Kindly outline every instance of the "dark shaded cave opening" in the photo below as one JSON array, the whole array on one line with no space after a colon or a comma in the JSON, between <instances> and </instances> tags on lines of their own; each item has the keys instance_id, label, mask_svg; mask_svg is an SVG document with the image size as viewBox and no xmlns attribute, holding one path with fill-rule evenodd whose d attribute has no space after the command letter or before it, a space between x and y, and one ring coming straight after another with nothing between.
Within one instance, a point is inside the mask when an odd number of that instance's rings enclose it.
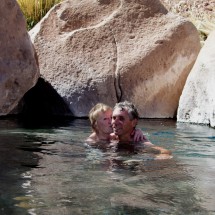
<instances>
[{"instance_id":1,"label":"dark shaded cave opening","mask_svg":"<svg viewBox=\"0 0 215 215\"><path fill-rule=\"evenodd\" d=\"M37 82L35 86L28 91L24 96L19 105L20 113L20 117L24 119L34 119L36 120L47 119L55 117L73 117L73 115L65 101L63 99L52 86L52 85L40 77Z\"/></svg>"}]
</instances>

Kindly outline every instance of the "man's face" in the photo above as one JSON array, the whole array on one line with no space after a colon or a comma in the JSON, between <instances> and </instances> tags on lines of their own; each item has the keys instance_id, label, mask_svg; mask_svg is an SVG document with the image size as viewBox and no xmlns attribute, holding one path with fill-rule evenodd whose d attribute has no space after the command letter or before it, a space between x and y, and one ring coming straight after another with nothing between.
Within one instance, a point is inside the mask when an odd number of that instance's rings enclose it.
<instances>
[{"instance_id":1,"label":"man's face","mask_svg":"<svg viewBox=\"0 0 215 215\"><path fill-rule=\"evenodd\" d=\"M119 108L115 108L112 115L112 125L114 133L120 137L124 137L126 136L130 138L130 136L137 122L137 120L136 119L132 120L130 120L129 115L127 110L122 110Z\"/></svg>"}]
</instances>

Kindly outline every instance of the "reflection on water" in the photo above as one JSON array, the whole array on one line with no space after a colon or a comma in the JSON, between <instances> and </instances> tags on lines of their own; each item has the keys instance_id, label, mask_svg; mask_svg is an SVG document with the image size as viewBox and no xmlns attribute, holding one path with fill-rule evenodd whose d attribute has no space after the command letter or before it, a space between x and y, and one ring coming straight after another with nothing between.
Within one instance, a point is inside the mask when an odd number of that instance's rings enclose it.
<instances>
[{"instance_id":1,"label":"reflection on water","mask_svg":"<svg viewBox=\"0 0 215 215\"><path fill-rule=\"evenodd\" d=\"M0 120L0 192L0 214L30 214L34 215L83 214L125 215L164 214L215 214L215 186L213 182L215 175L215 130L205 126L178 124L171 120L143 120L139 121L139 127L143 129L150 140L156 144L172 150L174 157L169 160L154 160L150 154L137 154L105 151L86 146L84 140L91 131L88 120L67 120L47 125L32 125L20 124L15 120L5 120Z\"/></svg>"}]
</instances>

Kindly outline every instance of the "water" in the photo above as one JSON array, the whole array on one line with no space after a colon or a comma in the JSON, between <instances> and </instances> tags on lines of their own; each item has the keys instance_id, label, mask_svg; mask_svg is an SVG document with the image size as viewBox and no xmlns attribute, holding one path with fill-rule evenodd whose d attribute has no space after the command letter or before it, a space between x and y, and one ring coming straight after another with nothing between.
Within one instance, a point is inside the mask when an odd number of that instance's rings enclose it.
<instances>
[{"instance_id":1,"label":"water","mask_svg":"<svg viewBox=\"0 0 215 215\"><path fill-rule=\"evenodd\" d=\"M25 124L13 119L1 119L0 125L0 214L19 215L29 214L34 215L72 215L86 214L99 215L159 215L168 214L179 215L183 214L190 215L194 214L203 215L215 214L215 185L214 181L215 173L215 130L206 126L183 124L178 124L172 120L141 120L137 126L143 129L150 140L155 144L170 149L173 153L173 160L154 160L152 155L147 154L111 153L87 147L84 143L84 139L89 135L91 131L88 120L81 119L73 120L67 120L45 124Z\"/></svg>"}]
</instances>

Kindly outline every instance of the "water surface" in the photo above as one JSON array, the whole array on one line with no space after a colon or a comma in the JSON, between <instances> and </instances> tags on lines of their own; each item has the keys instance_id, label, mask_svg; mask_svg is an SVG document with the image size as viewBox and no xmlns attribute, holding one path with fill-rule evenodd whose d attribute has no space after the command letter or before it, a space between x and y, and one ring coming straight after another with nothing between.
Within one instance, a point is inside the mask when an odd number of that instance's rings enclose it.
<instances>
[{"instance_id":1,"label":"water surface","mask_svg":"<svg viewBox=\"0 0 215 215\"><path fill-rule=\"evenodd\" d=\"M215 214L215 186L214 182L215 172L215 130L206 126L183 124L178 124L172 120L140 120L138 127L144 130L147 137L155 144L170 149L173 153L173 159L167 160L155 160L151 154L112 153L103 151L98 149L87 147L84 140L91 132L88 120L81 119L73 120L69 119L61 121L52 122L48 124L25 124L13 119L1 119L0 124L0 169L0 214L32 214L43 215L74 214L111 215L178 214Z\"/></svg>"}]
</instances>

